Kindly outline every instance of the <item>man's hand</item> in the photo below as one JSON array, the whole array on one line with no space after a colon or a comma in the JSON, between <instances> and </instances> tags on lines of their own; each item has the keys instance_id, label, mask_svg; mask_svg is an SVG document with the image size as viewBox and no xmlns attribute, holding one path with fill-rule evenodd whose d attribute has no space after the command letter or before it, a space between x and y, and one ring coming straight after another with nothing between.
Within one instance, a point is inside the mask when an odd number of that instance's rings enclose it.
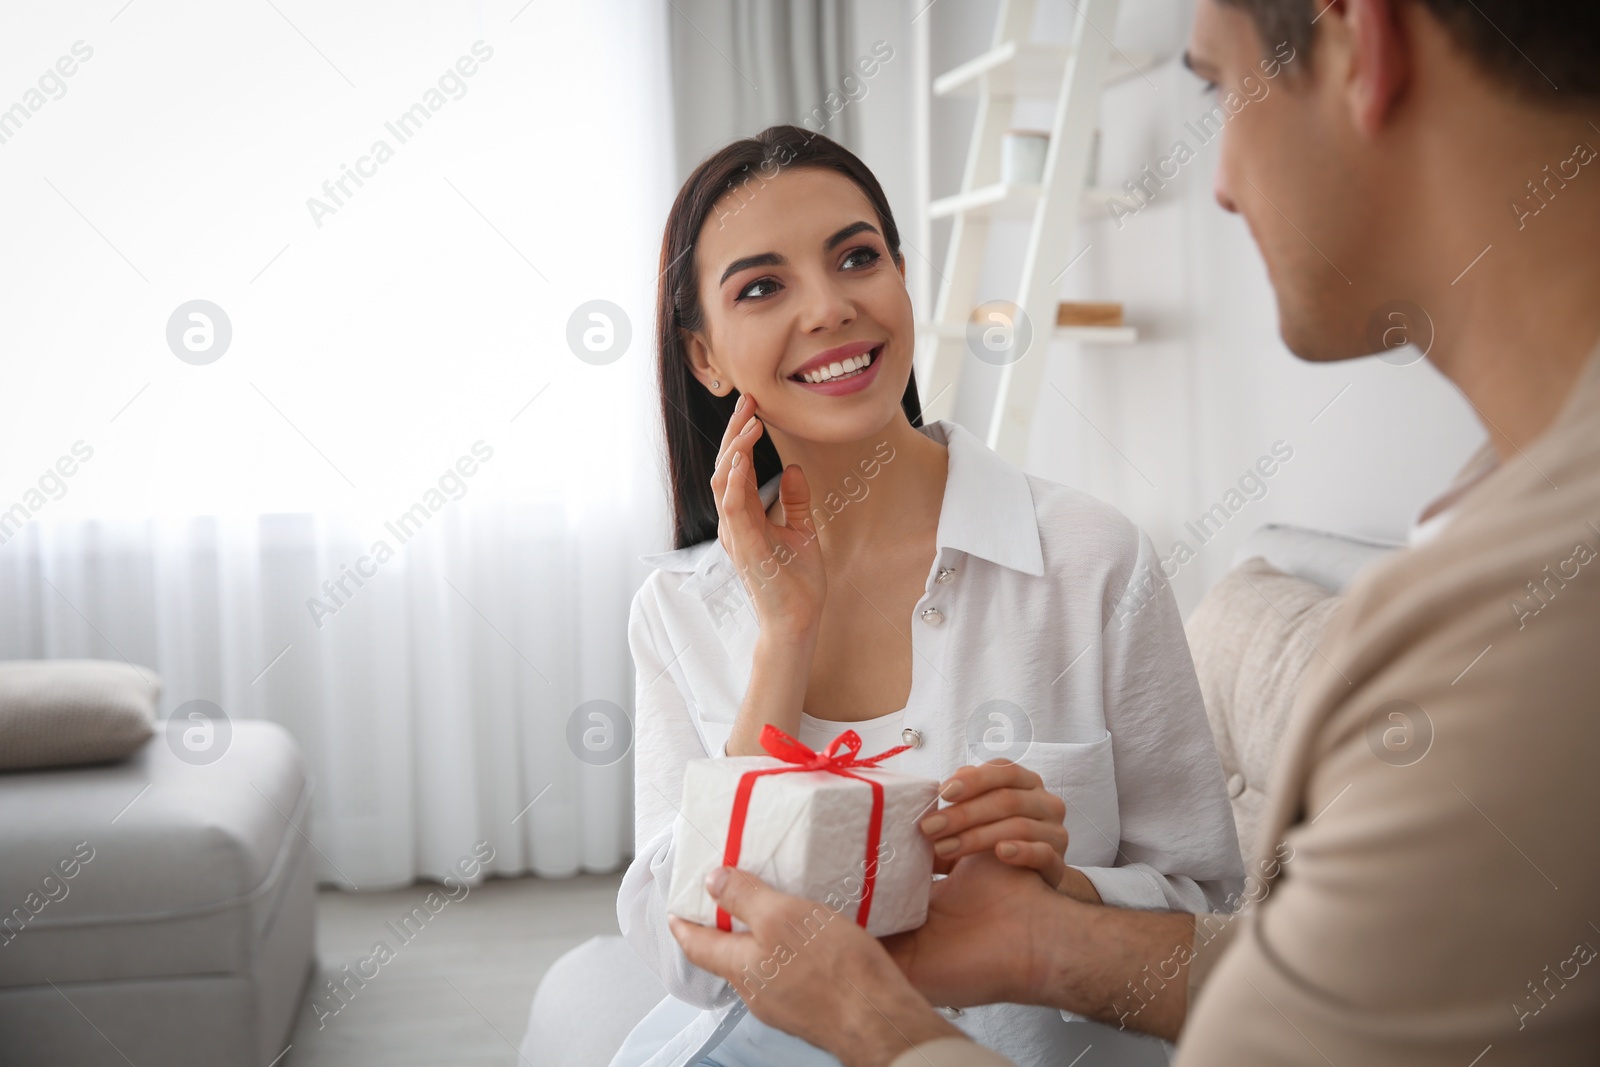
<instances>
[{"instance_id":1,"label":"man's hand","mask_svg":"<svg viewBox=\"0 0 1600 1067\"><path fill-rule=\"evenodd\" d=\"M884 939L883 943L915 988L936 1005L964 1006L1001 1002L1044 1005L1175 1041L1187 1013L1186 970L1194 935L1194 916L1180 912L1137 911L1085 902L1052 890L1028 868L1005 865L990 854L975 854L961 859L949 876L932 886L927 923L919 929ZM1160 992L1151 997L1146 981L1157 983Z\"/></svg>"},{"instance_id":2,"label":"man's hand","mask_svg":"<svg viewBox=\"0 0 1600 1067\"><path fill-rule=\"evenodd\" d=\"M1055 928L1055 912L1072 904L1026 867L1005 865L986 852L960 859L947 878L933 883L926 924L918 929L886 938L883 943L914 987L936 1004L962 1007L990 1003L1043 1003L1051 933Z\"/></svg>"},{"instance_id":3,"label":"man's hand","mask_svg":"<svg viewBox=\"0 0 1600 1067\"><path fill-rule=\"evenodd\" d=\"M671 917L669 926L691 962L728 980L758 1018L830 1052L850 1067L882 1067L912 1047L939 1038L962 1036L915 991L880 943L847 917L823 905L779 893L746 872L720 867L707 878L707 890L723 909L750 927L749 932L728 933Z\"/></svg>"}]
</instances>

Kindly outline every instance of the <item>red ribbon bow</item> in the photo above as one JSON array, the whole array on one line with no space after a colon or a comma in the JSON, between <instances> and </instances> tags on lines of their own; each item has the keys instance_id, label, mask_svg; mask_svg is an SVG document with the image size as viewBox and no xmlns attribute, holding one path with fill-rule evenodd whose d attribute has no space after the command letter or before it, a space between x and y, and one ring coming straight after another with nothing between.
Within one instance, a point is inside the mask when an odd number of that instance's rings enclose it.
<instances>
[{"instance_id":1,"label":"red ribbon bow","mask_svg":"<svg viewBox=\"0 0 1600 1067\"><path fill-rule=\"evenodd\" d=\"M856 920L861 927L866 928L873 896L884 801L881 783L854 773L849 768L874 767L883 760L908 750L910 745L897 746L871 757L859 758L862 740L854 730L846 730L833 739L822 752L816 752L771 724L765 724L759 739L761 746L771 755L792 765L745 772L739 779L731 816L723 863L727 867L737 867L750 799L756 780L767 775L804 771L822 771L865 782L871 788L872 804L867 837L863 892ZM719 906L717 910L717 925L721 930L732 931L732 917Z\"/></svg>"}]
</instances>

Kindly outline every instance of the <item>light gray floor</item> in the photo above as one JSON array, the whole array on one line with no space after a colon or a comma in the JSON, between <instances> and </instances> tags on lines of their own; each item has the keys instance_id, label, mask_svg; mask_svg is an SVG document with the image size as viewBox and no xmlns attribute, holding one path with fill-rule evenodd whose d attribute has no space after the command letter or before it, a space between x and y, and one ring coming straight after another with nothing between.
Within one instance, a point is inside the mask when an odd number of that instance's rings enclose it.
<instances>
[{"instance_id":1,"label":"light gray floor","mask_svg":"<svg viewBox=\"0 0 1600 1067\"><path fill-rule=\"evenodd\" d=\"M394 929L437 886L421 884L394 891L363 893L320 890L317 905L317 944L322 973L306 997L323 1005L325 1014L303 1005L290 1050L277 1067L455 1067L514 1066L535 987L547 968L565 951L597 934L617 933L614 903L621 872L564 879L492 879L444 906L403 939ZM345 964L353 971L363 958L374 960L361 970L372 977L360 986L350 981L344 1004L328 993L321 979L342 977ZM389 962L377 962L373 948L381 940L393 952Z\"/></svg>"}]
</instances>

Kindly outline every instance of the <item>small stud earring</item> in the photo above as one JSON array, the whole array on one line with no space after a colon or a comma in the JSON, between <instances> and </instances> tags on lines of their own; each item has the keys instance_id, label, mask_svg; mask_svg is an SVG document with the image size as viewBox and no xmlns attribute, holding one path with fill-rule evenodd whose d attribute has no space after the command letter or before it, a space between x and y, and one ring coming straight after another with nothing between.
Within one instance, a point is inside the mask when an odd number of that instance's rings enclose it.
<instances>
[{"instance_id":1,"label":"small stud earring","mask_svg":"<svg viewBox=\"0 0 1600 1067\"><path fill-rule=\"evenodd\" d=\"M719 380L713 380L710 387L714 390L720 389L721 384Z\"/></svg>"}]
</instances>

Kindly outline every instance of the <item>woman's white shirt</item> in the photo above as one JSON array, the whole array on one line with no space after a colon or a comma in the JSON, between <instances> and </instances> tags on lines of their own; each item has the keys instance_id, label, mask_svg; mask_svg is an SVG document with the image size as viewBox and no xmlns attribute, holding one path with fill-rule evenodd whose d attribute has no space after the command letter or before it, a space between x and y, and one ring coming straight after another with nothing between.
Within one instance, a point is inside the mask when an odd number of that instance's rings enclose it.
<instances>
[{"instance_id":1,"label":"woman's white shirt","mask_svg":"<svg viewBox=\"0 0 1600 1067\"><path fill-rule=\"evenodd\" d=\"M1068 863L1083 871L1109 905L1194 911L1230 910L1244 881L1231 807L1176 604L1167 583L1149 580L1160 563L1149 538L1115 509L1078 491L1030 476L1005 462L963 427L939 420L921 431L948 447L947 480L925 592L908 620L891 620L912 642L912 685L905 709L864 724L816 720L823 735L870 724L877 739L916 746L884 762L885 768L941 780L960 766L990 758L998 741L1067 802ZM714 1011L686 1044L709 1035L738 999L729 983L688 963L667 927L665 908L685 763L722 754L749 681L758 626L746 591L722 545L714 540L661 556L631 605L629 636L635 667L635 855L618 892L620 930L677 999ZM954 1023L1019 1063L1046 1062L1059 1048L1036 1008L996 1005L968 1010ZM873 490L865 472L855 483L812 493L832 514L842 513ZM894 461L891 452L869 471L876 477ZM862 752L873 755L887 745L868 743ZM775 479L761 489L770 504Z\"/></svg>"}]
</instances>

